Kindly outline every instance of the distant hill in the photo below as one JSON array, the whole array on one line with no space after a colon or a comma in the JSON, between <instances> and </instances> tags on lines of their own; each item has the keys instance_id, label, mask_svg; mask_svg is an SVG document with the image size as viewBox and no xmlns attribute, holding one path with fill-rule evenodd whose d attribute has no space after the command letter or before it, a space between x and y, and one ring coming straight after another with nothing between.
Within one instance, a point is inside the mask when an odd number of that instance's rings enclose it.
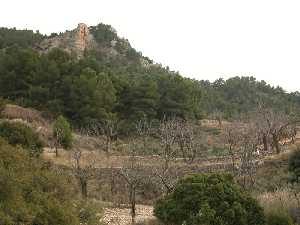
<instances>
[{"instance_id":1,"label":"distant hill","mask_svg":"<svg viewBox=\"0 0 300 225\"><path fill-rule=\"evenodd\" d=\"M254 110L259 103L287 113L299 112L300 100L299 93L286 93L281 87L273 87L262 81L258 81L253 77L234 77L227 80L219 79L214 82L200 81L184 78L178 73L165 68L146 57L132 47L128 40L119 37L114 29L109 25L101 24L89 27L84 24L79 24L77 28L58 34L45 35L28 30L23 30L0 28L0 96L18 105L35 108L53 116L63 114L76 126L86 126L96 121L101 121L107 119L116 119L120 121L124 130L130 130L135 121L145 116L150 119L160 119L164 117L176 116L188 119L212 118L220 115L224 118L231 119Z\"/></svg>"}]
</instances>

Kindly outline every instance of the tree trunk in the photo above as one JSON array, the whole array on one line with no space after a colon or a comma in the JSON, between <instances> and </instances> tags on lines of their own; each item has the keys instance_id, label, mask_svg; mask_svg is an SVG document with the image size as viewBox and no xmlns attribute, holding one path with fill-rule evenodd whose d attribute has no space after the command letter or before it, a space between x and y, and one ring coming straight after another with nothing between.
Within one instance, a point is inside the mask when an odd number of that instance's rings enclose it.
<instances>
[{"instance_id":1,"label":"tree trunk","mask_svg":"<svg viewBox=\"0 0 300 225\"><path fill-rule=\"evenodd\" d=\"M181 149L182 155L182 156L185 162L187 162L187 158L186 153L184 149L184 145L182 141L179 141L180 151Z\"/></svg>"},{"instance_id":2,"label":"tree trunk","mask_svg":"<svg viewBox=\"0 0 300 225\"><path fill-rule=\"evenodd\" d=\"M59 147L55 146L55 156L58 157L59 156L58 152L58 148Z\"/></svg>"},{"instance_id":3,"label":"tree trunk","mask_svg":"<svg viewBox=\"0 0 300 225\"><path fill-rule=\"evenodd\" d=\"M279 142L278 138L276 134L273 134L273 143L277 154L281 153L280 152L280 149Z\"/></svg>"},{"instance_id":4,"label":"tree trunk","mask_svg":"<svg viewBox=\"0 0 300 225\"><path fill-rule=\"evenodd\" d=\"M222 126L222 120L219 116L217 119L220 129Z\"/></svg>"},{"instance_id":5,"label":"tree trunk","mask_svg":"<svg viewBox=\"0 0 300 225\"><path fill-rule=\"evenodd\" d=\"M229 148L230 156L231 154L232 166L233 174L236 174L236 168L235 155L233 150L231 146Z\"/></svg>"},{"instance_id":6,"label":"tree trunk","mask_svg":"<svg viewBox=\"0 0 300 225\"><path fill-rule=\"evenodd\" d=\"M267 152L268 150L268 142L266 134L265 136L264 134L263 139L264 151Z\"/></svg>"},{"instance_id":7,"label":"tree trunk","mask_svg":"<svg viewBox=\"0 0 300 225\"><path fill-rule=\"evenodd\" d=\"M85 200L87 197L87 181L84 179L80 179L81 191L82 196Z\"/></svg>"},{"instance_id":8,"label":"tree trunk","mask_svg":"<svg viewBox=\"0 0 300 225\"><path fill-rule=\"evenodd\" d=\"M147 138L145 135L143 138L143 144L144 152L146 152L147 142Z\"/></svg>"},{"instance_id":9,"label":"tree trunk","mask_svg":"<svg viewBox=\"0 0 300 225\"><path fill-rule=\"evenodd\" d=\"M130 188L130 198L131 210L132 224L135 224L136 210L136 203L135 196L136 192L135 188L131 187Z\"/></svg>"},{"instance_id":10,"label":"tree trunk","mask_svg":"<svg viewBox=\"0 0 300 225\"><path fill-rule=\"evenodd\" d=\"M107 154L108 153L109 153L111 149L112 138L108 136L106 138L106 150L105 148Z\"/></svg>"}]
</instances>

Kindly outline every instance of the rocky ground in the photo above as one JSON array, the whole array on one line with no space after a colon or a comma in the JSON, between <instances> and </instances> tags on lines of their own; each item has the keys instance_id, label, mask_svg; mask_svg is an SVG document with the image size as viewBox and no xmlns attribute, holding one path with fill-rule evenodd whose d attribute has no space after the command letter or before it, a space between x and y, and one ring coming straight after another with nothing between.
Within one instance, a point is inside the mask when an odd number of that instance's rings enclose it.
<instances>
[{"instance_id":1,"label":"rocky ground","mask_svg":"<svg viewBox=\"0 0 300 225\"><path fill-rule=\"evenodd\" d=\"M108 225L124 225L131 224L132 219L131 221L130 209L126 208L105 208L104 213L104 215L102 221L106 223ZM153 207L151 206L141 205L137 205L137 210L136 223L143 222L156 218L153 215Z\"/></svg>"}]
</instances>

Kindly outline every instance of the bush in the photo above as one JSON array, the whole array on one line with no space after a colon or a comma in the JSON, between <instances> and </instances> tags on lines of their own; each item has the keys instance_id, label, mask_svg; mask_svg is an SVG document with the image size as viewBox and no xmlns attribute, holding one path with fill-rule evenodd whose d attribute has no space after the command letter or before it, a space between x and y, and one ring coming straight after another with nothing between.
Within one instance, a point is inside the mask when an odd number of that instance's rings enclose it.
<instances>
[{"instance_id":1,"label":"bush","mask_svg":"<svg viewBox=\"0 0 300 225\"><path fill-rule=\"evenodd\" d=\"M289 171L290 171L292 175L291 180L292 178L292 182L299 182L300 180L300 150L298 146L297 150L292 153L289 159Z\"/></svg>"},{"instance_id":2,"label":"bush","mask_svg":"<svg viewBox=\"0 0 300 225\"><path fill-rule=\"evenodd\" d=\"M31 156L38 156L42 153L43 149L42 150L43 144L39 137L37 133L32 130L31 128L24 124L19 122L13 122L15 123L7 122L3 122L1 123L0 124L0 137L4 138L8 143L15 146L18 145L22 146L22 147L30 152Z\"/></svg>"},{"instance_id":3,"label":"bush","mask_svg":"<svg viewBox=\"0 0 300 225\"><path fill-rule=\"evenodd\" d=\"M156 202L154 210L155 215L163 222L167 224L181 225L182 224L197 225L201 224L210 225L261 225L265 224L265 219L262 208L258 205L257 201L244 192L238 185L234 183L232 176L227 174L197 174L195 175L187 176L178 183L173 193Z\"/></svg>"},{"instance_id":4,"label":"bush","mask_svg":"<svg viewBox=\"0 0 300 225\"><path fill-rule=\"evenodd\" d=\"M66 119L62 116L59 116L55 122L54 121L53 130L54 136L55 136L58 142L63 148L67 149L71 148L73 139L72 132L70 125Z\"/></svg>"},{"instance_id":5,"label":"bush","mask_svg":"<svg viewBox=\"0 0 300 225\"><path fill-rule=\"evenodd\" d=\"M81 224L88 225L99 225L99 222L101 214L99 214L103 211L101 206L93 202L91 202L83 201L79 203L77 207L78 211L79 219Z\"/></svg>"},{"instance_id":6,"label":"bush","mask_svg":"<svg viewBox=\"0 0 300 225\"><path fill-rule=\"evenodd\" d=\"M268 219L268 215L272 215L277 214L282 214L286 216L291 217L293 221L298 222L300 225L300 217L299 213L300 207L299 203L300 195L298 190L298 187L291 187L289 188L279 189L275 191L269 192L264 193L258 196L258 199L261 205L264 209L265 214Z\"/></svg>"},{"instance_id":7,"label":"bush","mask_svg":"<svg viewBox=\"0 0 300 225\"><path fill-rule=\"evenodd\" d=\"M291 217L285 212L283 211L274 211L271 213L267 214L266 219L267 217L267 225L294 225L294 224Z\"/></svg>"},{"instance_id":8,"label":"bush","mask_svg":"<svg viewBox=\"0 0 300 225\"><path fill-rule=\"evenodd\" d=\"M28 153L17 147L10 146L7 142L0 138L0 212L0 224L11 225L21 224L56 225L79 225L79 219L74 207L73 200L74 196L67 178L63 174L58 175L50 169L51 167L39 158L30 157Z\"/></svg>"}]
</instances>

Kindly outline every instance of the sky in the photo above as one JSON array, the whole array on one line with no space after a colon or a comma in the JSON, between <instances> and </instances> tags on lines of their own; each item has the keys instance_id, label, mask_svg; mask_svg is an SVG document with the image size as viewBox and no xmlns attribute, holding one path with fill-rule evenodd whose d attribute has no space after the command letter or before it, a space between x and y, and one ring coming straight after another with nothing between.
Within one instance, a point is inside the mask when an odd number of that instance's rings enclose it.
<instances>
[{"instance_id":1,"label":"sky","mask_svg":"<svg viewBox=\"0 0 300 225\"><path fill-rule=\"evenodd\" d=\"M300 0L294 0L143 0L25 0L1 0L0 27L15 27L19 29L26 29L38 30L42 33L62 32L73 29L81 22L85 23L89 26L96 25L101 22L112 25L118 32L119 36L127 38L133 47L155 61L165 66L169 66L171 70L179 71L182 76L203 80L208 80L212 81L221 77L226 79L235 76L253 76L260 80L264 80L274 86L278 85L289 91L300 91Z\"/></svg>"}]
</instances>

